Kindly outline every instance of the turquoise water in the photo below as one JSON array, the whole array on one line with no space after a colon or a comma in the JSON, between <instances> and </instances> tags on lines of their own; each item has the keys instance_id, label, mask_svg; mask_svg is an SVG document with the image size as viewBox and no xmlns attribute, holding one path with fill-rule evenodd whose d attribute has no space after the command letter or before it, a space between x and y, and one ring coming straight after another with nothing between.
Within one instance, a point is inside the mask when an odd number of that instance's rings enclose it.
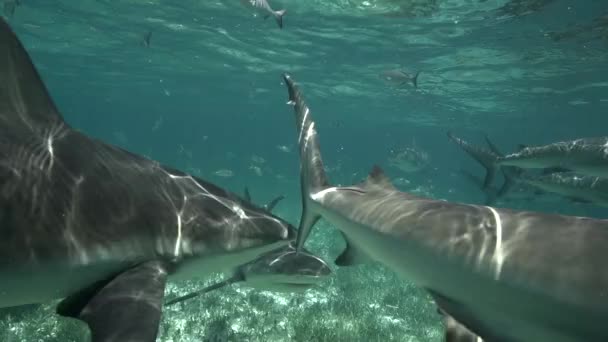
<instances>
[{"instance_id":1,"label":"turquoise water","mask_svg":"<svg viewBox=\"0 0 608 342\"><path fill-rule=\"evenodd\" d=\"M8 20L22 40L68 123L88 134L204 178L239 194L247 185L258 204L282 193L287 197L274 212L295 224L300 216L299 174L294 119L280 75L288 71L299 82L317 121L324 157L333 183L349 184L362 179L373 164L382 165L402 190L451 201L482 203L482 194L459 175L461 167L481 175L482 170L445 137L448 130L481 145L484 133L505 151L513 151L518 143L534 145L577 138L606 135L608 100L608 9L607 1L527 0L396 0L274 1L271 6L288 10L282 31L273 21L255 17L237 1L142 1L74 1L22 0ZM158 341L442 341L442 326L429 297L422 291L376 264L336 270L331 279L303 294L284 295L232 287L210 293L199 300L165 310ZM81 341L88 333L84 325L54 316L53 303L0 317L0 341ZM605 208L554 200L507 204L515 208L606 218ZM316 227L308 248L332 261L345 245L335 229L323 221ZM388 164L392 149L410 145L429 154L429 163L423 171L406 173ZM389 85L380 77L384 71L398 68L420 73L418 87ZM170 285L167 294L183 294L204 284L192 282ZM152 30L149 48L141 45L143 35Z\"/></svg>"}]
</instances>

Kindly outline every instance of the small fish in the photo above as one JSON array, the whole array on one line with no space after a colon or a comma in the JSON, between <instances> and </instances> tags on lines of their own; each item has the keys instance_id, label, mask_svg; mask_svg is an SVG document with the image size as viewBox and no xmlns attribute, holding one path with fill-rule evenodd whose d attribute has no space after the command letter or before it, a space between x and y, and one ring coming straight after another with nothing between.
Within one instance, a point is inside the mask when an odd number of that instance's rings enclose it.
<instances>
[{"instance_id":1,"label":"small fish","mask_svg":"<svg viewBox=\"0 0 608 342\"><path fill-rule=\"evenodd\" d=\"M430 161L430 157L426 152L419 149L414 145L406 147L391 150L391 155L388 161L390 165L402 171L407 173L416 172L420 171L424 169L429 165Z\"/></svg>"},{"instance_id":2,"label":"small fish","mask_svg":"<svg viewBox=\"0 0 608 342\"><path fill-rule=\"evenodd\" d=\"M150 41L152 33L152 31L148 31L144 34L143 38L142 45L146 47L150 47Z\"/></svg>"},{"instance_id":3,"label":"small fish","mask_svg":"<svg viewBox=\"0 0 608 342\"><path fill-rule=\"evenodd\" d=\"M248 168L251 169L257 176L261 176L263 175L262 170L260 167L253 165L252 165Z\"/></svg>"},{"instance_id":4,"label":"small fish","mask_svg":"<svg viewBox=\"0 0 608 342\"><path fill-rule=\"evenodd\" d=\"M277 149L283 152L287 153L291 152L291 150L288 146L284 145L276 145Z\"/></svg>"},{"instance_id":5,"label":"small fish","mask_svg":"<svg viewBox=\"0 0 608 342\"><path fill-rule=\"evenodd\" d=\"M164 120L162 116L160 116L155 122L152 128L152 131L155 131L159 129L163 123Z\"/></svg>"},{"instance_id":6,"label":"small fish","mask_svg":"<svg viewBox=\"0 0 608 342\"><path fill-rule=\"evenodd\" d=\"M393 184L401 186L405 186L410 185L411 182L407 179L403 177L400 177L392 179Z\"/></svg>"},{"instance_id":7,"label":"small fish","mask_svg":"<svg viewBox=\"0 0 608 342\"><path fill-rule=\"evenodd\" d=\"M261 164L265 163L265 159L262 157L255 155L254 154L251 158L252 161L256 163Z\"/></svg>"},{"instance_id":8,"label":"small fish","mask_svg":"<svg viewBox=\"0 0 608 342\"><path fill-rule=\"evenodd\" d=\"M400 86L406 83L411 82L415 89L418 87L418 77L421 71L419 71L414 74L409 73L398 69L394 69L392 70L388 70L381 73L382 78L392 84L398 86Z\"/></svg>"},{"instance_id":9,"label":"small fish","mask_svg":"<svg viewBox=\"0 0 608 342\"><path fill-rule=\"evenodd\" d=\"M273 10L270 6L267 0L241 0L241 3L247 7L252 9L261 14L266 19L271 16L273 16L278 24L279 28L283 29L283 17L287 11L285 9L279 10Z\"/></svg>"},{"instance_id":10,"label":"small fish","mask_svg":"<svg viewBox=\"0 0 608 342\"><path fill-rule=\"evenodd\" d=\"M223 177L227 178L232 177L234 176L234 172L232 170L226 169L221 169L216 171L213 173L217 176Z\"/></svg>"}]
</instances>

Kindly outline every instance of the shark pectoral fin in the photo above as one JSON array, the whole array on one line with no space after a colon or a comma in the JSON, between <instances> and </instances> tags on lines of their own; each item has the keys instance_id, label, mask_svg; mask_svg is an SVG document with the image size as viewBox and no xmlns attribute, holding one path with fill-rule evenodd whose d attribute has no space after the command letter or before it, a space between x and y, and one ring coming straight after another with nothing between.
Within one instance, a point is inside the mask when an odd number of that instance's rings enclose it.
<instances>
[{"instance_id":1,"label":"shark pectoral fin","mask_svg":"<svg viewBox=\"0 0 608 342\"><path fill-rule=\"evenodd\" d=\"M486 169L486 173L483 184L483 189L488 189L492 183L495 177L496 173L496 167L492 166L493 167L487 167Z\"/></svg>"},{"instance_id":2,"label":"shark pectoral fin","mask_svg":"<svg viewBox=\"0 0 608 342\"><path fill-rule=\"evenodd\" d=\"M510 331L498 331L484 320L485 316L480 316L473 310L464 304L431 289L425 288L432 297L444 318L444 322L446 325L446 335L445 333L446 342L483 342L515 342L507 336ZM474 335L478 339L465 339L468 338L473 338ZM449 322L445 320L449 317Z\"/></svg>"},{"instance_id":3,"label":"shark pectoral fin","mask_svg":"<svg viewBox=\"0 0 608 342\"><path fill-rule=\"evenodd\" d=\"M154 342L156 338L161 315L162 303L167 276L167 271L164 264L159 261L149 261L141 264L119 274L111 280L83 290L67 298L58 305L57 313L63 316L77 318L87 323L90 329L93 342L112 341L147 341Z\"/></svg>"},{"instance_id":4,"label":"shark pectoral fin","mask_svg":"<svg viewBox=\"0 0 608 342\"><path fill-rule=\"evenodd\" d=\"M343 235L346 242L346 246L343 252L336 258L335 263L337 266L344 267L353 266L366 263L370 260L357 248Z\"/></svg>"},{"instance_id":5,"label":"shark pectoral fin","mask_svg":"<svg viewBox=\"0 0 608 342\"><path fill-rule=\"evenodd\" d=\"M264 204L264 208L268 211L271 212L278 203L285 198L283 195L279 195L281 196L278 196L265 205Z\"/></svg>"},{"instance_id":6,"label":"shark pectoral fin","mask_svg":"<svg viewBox=\"0 0 608 342\"><path fill-rule=\"evenodd\" d=\"M508 193L515 183L515 181L513 178L505 176L505 179L502 186L501 187L498 191L496 195L497 199L498 198L502 197Z\"/></svg>"},{"instance_id":7,"label":"shark pectoral fin","mask_svg":"<svg viewBox=\"0 0 608 342\"><path fill-rule=\"evenodd\" d=\"M481 338L472 332L462 324L453 317L443 310L439 308L438 311L442 315L445 328L445 333L444 342L484 342Z\"/></svg>"}]
</instances>

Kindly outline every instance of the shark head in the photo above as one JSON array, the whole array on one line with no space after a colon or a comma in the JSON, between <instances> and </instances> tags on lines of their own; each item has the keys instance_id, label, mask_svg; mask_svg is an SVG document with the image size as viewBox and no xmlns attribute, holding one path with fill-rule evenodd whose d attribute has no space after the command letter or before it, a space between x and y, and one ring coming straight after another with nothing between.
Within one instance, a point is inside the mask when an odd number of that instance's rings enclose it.
<instances>
[{"instance_id":1,"label":"shark head","mask_svg":"<svg viewBox=\"0 0 608 342\"><path fill-rule=\"evenodd\" d=\"M189 269L188 275L206 275L212 272L218 272L227 271L257 259L261 255L286 246L296 238L296 230L290 223L272 214L266 209L223 189L196 177L187 176L201 188L189 197L189 200L185 206L177 206L181 211L175 216L181 231L181 239L169 239L173 244L175 250L170 252L175 258L187 261L179 267Z\"/></svg>"},{"instance_id":2,"label":"shark head","mask_svg":"<svg viewBox=\"0 0 608 342\"><path fill-rule=\"evenodd\" d=\"M327 264L320 258L306 251L296 252L295 248L291 245L285 248L281 248L261 256L257 259L239 268L239 273L245 283L245 286L251 287L256 289L285 292L296 292L303 291L317 284L326 278L331 274L331 270Z\"/></svg>"}]
</instances>

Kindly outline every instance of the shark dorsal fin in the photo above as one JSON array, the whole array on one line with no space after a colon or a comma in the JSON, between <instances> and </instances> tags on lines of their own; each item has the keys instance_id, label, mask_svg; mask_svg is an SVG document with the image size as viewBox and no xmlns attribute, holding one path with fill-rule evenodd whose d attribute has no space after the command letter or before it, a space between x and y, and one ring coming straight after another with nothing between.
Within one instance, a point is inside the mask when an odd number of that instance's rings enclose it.
<instances>
[{"instance_id":1,"label":"shark dorsal fin","mask_svg":"<svg viewBox=\"0 0 608 342\"><path fill-rule=\"evenodd\" d=\"M395 190L395 188L392 184L390 180L383 171L378 165L374 165L367 178L360 186L363 188L367 188L371 187L380 188L388 190Z\"/></svg>"},{"instance_id":2,"label":"shark dorsal fin","mask_svg":"<svg viewBox=\"0 0 608 342\"><path fill-rule=\"evenodd\" d=\"M33 133L48 133L50 128L63 124L63 120L25 49L4 19L0 18L0 129L17 130L27 130Z\"/></svg>"}]
</instances>

